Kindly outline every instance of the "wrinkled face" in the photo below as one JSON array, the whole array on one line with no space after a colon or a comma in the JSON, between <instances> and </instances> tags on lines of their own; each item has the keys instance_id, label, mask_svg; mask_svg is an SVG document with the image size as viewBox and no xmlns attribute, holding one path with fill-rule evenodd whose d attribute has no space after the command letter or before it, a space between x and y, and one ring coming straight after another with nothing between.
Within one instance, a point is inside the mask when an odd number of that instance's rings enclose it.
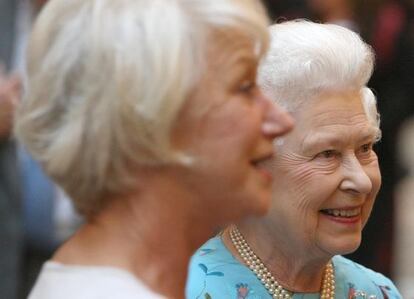
<instances>
[{"instance_id":1,"label":"wrinkled face","mask_svg":"<svg viewBox=\"0 0 414 299\"><path fill-rule=\"evenodd\" d=\"M300 248L310 256L319 257L350 253L357 249L361 241L361 232L368 219L381 184L381 180L377 157L373 149L378 131L368 120L363 108L359 93L351 92L325 94L302 106L294 116L296 123L294 131L286 137L275 160L274 175L277 179L274 189L272 210L267 217L278 234L282 236L288 248Z\"/></svg>"},{"instance_id":2,"label":"wrinkled face","mask_svg":"<svg viewBox=\"0 0 414 299\"><path fill-rule=\"evenodd\" d=\"M198 207L204 214L219 218L222 224L250 214L262 214L268 210L271 200L271 188L272 180L271 173L261 166L261 162L267 160L273 156L272 142L275 137L284 134L292 128L292 121L288 114L265 98L256 85L257 58L251 41L242 35L234 34L230 36L215 37L215 47L209 50L207 71L192 96L185 105L178 118L177 124L173 132L173 142L175 146L195 157L195 164L187 169L187 173L183 180L196 196Z\"/></svg>"}]
</instances>

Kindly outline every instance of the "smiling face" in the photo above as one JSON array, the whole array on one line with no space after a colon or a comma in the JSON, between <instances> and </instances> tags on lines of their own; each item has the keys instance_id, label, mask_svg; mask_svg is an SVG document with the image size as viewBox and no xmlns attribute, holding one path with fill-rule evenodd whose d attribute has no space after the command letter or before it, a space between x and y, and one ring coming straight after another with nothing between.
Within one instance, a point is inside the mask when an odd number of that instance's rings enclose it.
<instances>
[{"instance_id":1,"label":"smiling face","mask_svg":"<svg viewBox=\"0 0 414 299\"><path fill-rule=\"evenodd\" d=\"M325 94L303 105L295 115L296 125L294 131L285 137L278 154L275 158L274 175L277 179L274 186L273 205L267 219L277 234L282 236L287 248L302 248L304 253L311 257L323 257L349 253L357 249L361 241L361 232L368 219L381 184L381 180L377 157L372 148L379 130L369 122L364 110L359 93L355 92Z\"/></svg>"},{"instance_id":2,"label":"smiling face","mask_svg":"<svg viewBox=\"0 0 414 299\"><path fill-rule=\"evenodd\" d=\"M197 202L205 214L220 218L219 223L229 222L251 214L263 214L270 207L272 178L270 172L263 169L260 162L267 160L273 155L272 141L277 136L284 134L292 128L292 121L288 114L265 98L256 85L256 72L258 60L251 41L242 35L232 34L232 36L217 36L215 47L209 50L207 71L199 83L197 88L180 113L172 135L175 147L195 157L195 164L189 168L186 176L182 179L197 196Z\"/></svg>"}]
</instances>

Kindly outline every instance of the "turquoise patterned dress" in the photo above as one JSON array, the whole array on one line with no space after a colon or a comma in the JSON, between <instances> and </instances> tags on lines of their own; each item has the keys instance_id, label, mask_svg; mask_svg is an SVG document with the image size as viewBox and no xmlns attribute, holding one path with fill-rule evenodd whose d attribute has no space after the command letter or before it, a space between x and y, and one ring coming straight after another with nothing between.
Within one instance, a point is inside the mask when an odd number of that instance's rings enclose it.
<instances>
[{"instance_id":1,"label":"turquoise patterned dress","mask_svg":"<svg viewBox=\"0 0 414 299\"><path fill-rule=\"evenodd\" d=\"M189 275L186 291L186 299L270 299L272 298L264 287L249 268L239 262L229 251L223 243L220 236L211 239L198 250L193 257L190 264ZM389 299L402 298L395 286L389 279L380 274L341 256L336 256L332 259L335 271L335 284L336 290L335 299L341 299L364 298L369 299L379 298ZM292 299L319 299L319 293L295 293Z\"/></svg>"}]
</instances>

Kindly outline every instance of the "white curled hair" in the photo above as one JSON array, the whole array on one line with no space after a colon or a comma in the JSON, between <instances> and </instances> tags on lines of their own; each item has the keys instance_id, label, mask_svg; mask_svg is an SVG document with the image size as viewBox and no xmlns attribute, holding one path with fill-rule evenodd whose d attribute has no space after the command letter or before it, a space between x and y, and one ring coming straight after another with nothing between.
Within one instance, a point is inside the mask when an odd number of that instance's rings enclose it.
<instances>
[{"instance_id":1,"label":"white curled hair","mask_svg":"<svg viewBox=\"0 0 414 299\"><path fill-rule=\"evenodd\" d=\"M269 26L271 38L270 49L260 65L258 75L258 81L265 94L290 112L295 112L302 104L311 100L322 93L328 91L335 91L356 90L360 92L364 109L370 123L378 129L378 140L380 136L379 126L380 122L374 94L366 85L372 74L375 59L373 50L361 39L359 35L341 26L330 24L320 24L302 20L295 20Z\"/></svg>"},{"instance_id":2,"label":"white curled hair","mask_svg":"<svg viewBox=\"0 0 414 299\"><path fill-rule=\"evenodd\" d=\"M40 161L48 174L57 181L72 198L78 210L84 214L99 209L101 198L115 192L124 192L133 186L132 173L137 166L147 166L174 163L189 163L186 155L172 149L170 132L179 111L205 70L206 49L212 42L213 32L234 31L241 32L253 40L259 57L268 49L268 20L262 5L255 0L50 0L37 20L30 40L28 54L28 76L25 97L17 113L15 131L17 136L35 158Z\"/></svg>"}]
</instances>

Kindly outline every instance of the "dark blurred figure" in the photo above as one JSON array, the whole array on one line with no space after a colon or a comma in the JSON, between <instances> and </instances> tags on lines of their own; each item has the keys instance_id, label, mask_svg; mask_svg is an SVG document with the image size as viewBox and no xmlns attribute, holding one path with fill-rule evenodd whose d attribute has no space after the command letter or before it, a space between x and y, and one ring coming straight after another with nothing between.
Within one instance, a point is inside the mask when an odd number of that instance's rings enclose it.
<instances>
[{"instance_id":1,"label":"dark blurred figure","mask_svg":"<svg viewBox=\"0 0 414 299\"><path fill-rule=\"evenodd\" d=\"M377 54L377 67L371 82L373 89L377 91L379 99L378 103L381 114L383 138L377 149L380 158L383 177L383 186L375 213L375 222L370 222L366 230L366 238L372 240L371 246L364 247L358 252L360 259L365 258L379 269L389 274L392 261L393 220L394 212L395 188L398 182L405 174L406 169L400 164L397 155L397 138L403 122L414 114L414 102L412 98L414 93L414 24L413 1L384 0L379 7L372 28L372 33L368 37Z\"/></svg>"},{"instance_id":2,"label":"dark blurred figure","mask_svg":"<svg viewBox=\"0 0 414 299\"><path fill-rule=\"evenodd\" d=\"M23 247L21 260L19 290L18 298L26 298L29 291L32 287L44 261L50 258L51 254L67 235L69 228L68 223L62 223L67 219L62 219L62 207L64 216L70 213L71 206L62 206L65 202L64 195L44 172L39 163L34 160L21 145L17 145L17 162L20 175L19 179L21 210L20 214L23 231ZM43 0L15 0L16 5L14 17L13 48L11 68L23 76L25 75L26 47L28 38L34 20L42 7L47 1Z\"/></svg>"},{"instance_id":3,"label":"dark blurred figure","mask_svg":"<svg viewBox=\"0 0 414 299\"><path fill-rule=\"evenodd\" d=\"M17 294L22 253L23 239L23 233L22 229L17 167L15 144L10 138L10 134L12 127L12 118L14 107L14 102L18 99L20 91L20 80L16 77L8 75L12 60L13 46L14 42L13 38L15 28L14 24L17 5L16 0L0 0L0 69L0 111L0 298L17 299Z\"/></svg>"},{"instance_id":4,"label":"dark blurred figure","mask_svg":"<svg viewBox=\"0 0 414 299\"><path fill-rule=\"evenodd\" d=\"M21 215L16 156L15 145L10 139L10 133L13 109L14 109L14 100L18 97L20 84L18 79L0 73L0 254L0 298L8 298L12 299L16 298L19 278L19 271L21 263L21 255L23 242L22 235Z\"/></svg>"},{"instance_id":5,"label":"dark blurred figure","mask_svg":"<svg viewBox=\"0 0 414 299\"><path fill-rule=\"evenodd\" d=\"M359 32L359 27L355 19L354 10L354 2L349 0L308 0L307 3L308 6L313 19L320 21L324 23L330 23L340 25L356 32Z\"/></svg>"},{"instance_id":6,"label":"dark blurred figure","mask_svg":"<svg viewBox=\"0 0 414 299\"><path fill-rule=\"evenodd\" d=\"M39 10L46 1L42 0L0 0L0 254L0 299L9 299L26 298L28 291L32 286L42 264L50 255L56 244L53 219L54 199L57 194L52 182L46 177L38 164L34 162L20 146L16 144L12 138L12 122L15 104L20 98L22 89L20 76L11 74L24 74L25 52L27 37L31 29L31 23Z\"/></svg>"},{"instance_id":7,"label":"dark blurred figure","mask_svg":"<svg viewBox=\"0 0 414 299\"><path fill-rule=\"evenodd\" d=\"M277 22L279 20L290 20L298 18L302 18L308 15L307 9L305 4L305 0L263 0L264 3L268 9L270 17L273 22Z\"/></svg>"}]
</instances>

